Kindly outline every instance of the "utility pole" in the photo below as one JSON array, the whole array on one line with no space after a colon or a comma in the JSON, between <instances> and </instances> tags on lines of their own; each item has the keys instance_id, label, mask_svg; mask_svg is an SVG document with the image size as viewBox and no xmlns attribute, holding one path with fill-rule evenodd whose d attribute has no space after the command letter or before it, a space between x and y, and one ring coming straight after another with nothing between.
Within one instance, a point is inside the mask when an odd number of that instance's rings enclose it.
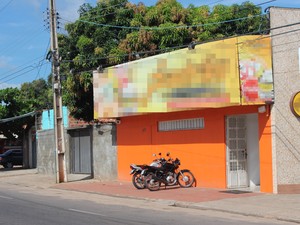
<instances>
[{"instance_id":1,"label":"utility pole","mask_svg":"<svg viewBox=\"0 0 300 225\"><path fill-rule=\"evenodd\" d=\"M57 28L57 14L55 6L55 0L49 0L49 8L51 39L52 68L52 79L53 99L54 121L55 143L55 149L56 171L56 182L58 183L63 182L67 182L66 168L65 157L65 150L64 127L63 121L62 98L62 92L60 72L60 58L58 49Z\"/></svg>"}]
</instances>

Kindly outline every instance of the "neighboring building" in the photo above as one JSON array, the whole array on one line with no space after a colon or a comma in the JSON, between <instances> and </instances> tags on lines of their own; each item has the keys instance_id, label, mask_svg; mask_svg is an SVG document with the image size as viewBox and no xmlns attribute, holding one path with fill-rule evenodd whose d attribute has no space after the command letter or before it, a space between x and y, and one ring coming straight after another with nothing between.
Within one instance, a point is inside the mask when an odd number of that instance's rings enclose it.
<instances>
[{"instance_id":1,"label":"neighboring building","mask_svg":"<svg viewBox=\"0 0 300 225\"><path fill-rule=\"evenodd\" d=\"M270 11L271 31L272 49L273 67L275 102L271 112L272 117L272 154L273 192L277 193L300 193L300 116L293 113L290 107L290 103L294 95L300 91L300 9L290 8L283 8L271 7ZM298 114L300 109L299 94L295 101L296 111L298 108Z\"/></svg>"},{"instance_id":2,"label":"neighboring building","mask_svg":"<svg viewBox=\"0 0 300 225\"><path fill-rule=\"evenodd\" d=\"M36 148L35 131L35 127L34 125L29 127L27 123L23 121L24 123L22 128L23 132L22 137L19 137L15 140L10 140L5 137L6 136L0 135L0 153L4 152L10 149L22 149L23 151L23 168L35 168L36 164ZM29 118L33 121L31 122L36 122L36 117L37 113L36 112L32 112L18 116L12 117L10 118L0 119L0 123L9 123L13 121L20 120L22 121L23 120L21 119L31 117Z\"/></svg>"},{"instance_id":3,"label":"neighboring building","mask_svg":"<svg viewBox=\"0 0 300 225\"><path fill-rule=\"evenodd\" d=\"M87 123L81 120L77 120L70 115L66 107L63 107L63 113L65 132L65 158L67 177L71 174L82 174L97 178L116 179L117 175L115 163L116 154L115 133L115 120L101 120L99 124L96 125ZM54 130L54 123L53 110L44 110L39 119L39 128L37 132L37 169L39 173L51 175L56 175L58 171L56 165L56 156Z\"/></svg>"},{"instance_id":4,"label":"neighboring building","mask_svg":"<svg viewBox=\"0 0 300 225\"><path fill-rule=\"evenodd\" d=\"M54 129L54 111L51 109L47 109L49 110L43 110L42 114L41 115L41 119L40 117L41 122L40 127L41 125L41 130L45 130ZM65 105L62 109L63 117L63 123L65 128L67 128L69 126L69 122L68 117L69 119L67 107Z\"/></svg>"}]
</instances>

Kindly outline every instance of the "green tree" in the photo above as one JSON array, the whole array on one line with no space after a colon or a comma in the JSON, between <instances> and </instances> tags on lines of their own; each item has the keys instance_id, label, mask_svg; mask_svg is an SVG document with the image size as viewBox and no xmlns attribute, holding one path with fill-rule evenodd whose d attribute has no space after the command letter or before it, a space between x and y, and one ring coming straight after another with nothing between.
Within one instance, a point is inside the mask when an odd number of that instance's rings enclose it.
<instances>
[{"instance_id":1,"label":"green tree","mask_svg":"<svg viewBox=\"0 0 300 225\"><path fill-rule=\"evenodd\" d=\"M189 5L186 9L175 0L158 0L156 5L148 7L141 3L133 4L125 0L104 0L98 2L95 8L88 4L82 5L79 10L80 18L74 22L66 25L67 35L59 35L60 53L62 57L61 70L62 74L68 78L64 83L64 94L63 99L73 116L88 121L93 120L93 94L92 71L102 65L103 68L136 59L136 52L141 57L147 57L167 50L186 46L192 41L200 43L204 41L210 41L219 38L229 37L235 35L256 32L268 28L269 24L266 16L261 16L262 10L249 1L241 4L226 5L218 4L213 7Z\"/></svg>"},{"instance_id":2,"label":"green tree","mask_svg":"<svg viewBox=\"0 0 300 225\"><path fill-rule=\"evenodd\" d=\"M12 118L17 116L21 116L28 113L33 112L39 111L46 108L52 108L52 103L53 99L52 95L51 86L44 79L41 79L30 82L22 84L20 89L16 88L9 88L0 90L0 99L1 103L0 108L0 133L5 135L9 139L13 140L21 138L24 130L32 127L35 122L35 118L30 116L14 120L8 121L2 121L3 119Z\"/></svg>"},{"instance_id":3,"label":"green tree","mask_svg":"<svg viewBox=\"0 0 300 225\"><path fill-rule=\"evenodd\" d=\"M53 100L52 87L51 83L48 82L43 79L39 79L31 82L24 83L21 85L20 92L20 99L24 104L24 106L23 111L27 112L36 111L40 111L44 109L48 109L53 107Z\"/></svg>"}]
</instances>

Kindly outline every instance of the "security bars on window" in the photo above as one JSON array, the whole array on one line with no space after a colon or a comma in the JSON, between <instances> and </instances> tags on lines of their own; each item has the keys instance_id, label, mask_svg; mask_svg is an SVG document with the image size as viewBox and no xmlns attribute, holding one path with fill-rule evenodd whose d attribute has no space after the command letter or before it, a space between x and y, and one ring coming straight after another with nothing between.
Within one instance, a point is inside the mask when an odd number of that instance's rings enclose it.
<instances>
[{"instance_id":1,"label":"security bars on window","mask_svg":"<svg viewBox=\"0 0 300 225\"><path fill-rule=\"evenodd\" d=\"M203 129L204 127L204 118L194 118L192 119L175 120L167 121L159 121L158 124L158 131L162 131L160 132L167 131L186 130Z\"/></svg>"}]
</instances>

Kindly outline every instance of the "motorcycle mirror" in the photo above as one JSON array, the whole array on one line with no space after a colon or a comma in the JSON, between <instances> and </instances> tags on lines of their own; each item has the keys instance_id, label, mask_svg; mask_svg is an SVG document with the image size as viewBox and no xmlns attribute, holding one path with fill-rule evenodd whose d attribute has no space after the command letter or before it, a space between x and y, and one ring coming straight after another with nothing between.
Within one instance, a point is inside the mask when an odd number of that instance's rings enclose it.
<instances>
[{"instance_id":1,"label":"motorcycle mirror","mask_svg":"<svg viewBox=\"0 0 300 225\"><path fill-rule=\"evenodd\" d=\"M161 153L159 153L159 156L161 156Z\"/></svg>"},{"instance_id":2,"label":"motorcycle mirror","mask_svg":"<svg viewBox=\"0 0 300 225\"><path fill-rule=\"evenodd\" d=\"M165 155L169 156L171 154L169 152Z\"/></svg>"},{"instance_id":3,"label":"motorcycle mirror","mask_svg":"<svg viewBox=\"0 0 300 225\"><path fill-rule=\"evenodd\" d=\"M155 157L156 155L154 152L153 156Z\"/></svg>"}]
</instances>

